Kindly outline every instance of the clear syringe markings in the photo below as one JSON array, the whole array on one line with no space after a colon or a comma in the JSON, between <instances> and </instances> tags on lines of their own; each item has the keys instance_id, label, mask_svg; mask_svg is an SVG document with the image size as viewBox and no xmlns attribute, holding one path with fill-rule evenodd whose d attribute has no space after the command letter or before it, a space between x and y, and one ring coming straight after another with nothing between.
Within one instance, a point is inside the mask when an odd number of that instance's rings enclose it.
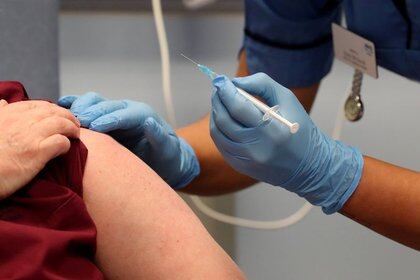
<instances>
[{"instance_id":1,"label":"clear syringe markings","mask_svg":"<svg viewBox=\"0 0 420 280\"><path fill-rule=\"evenodd\" d=\"M244 90L240 88L236 87L239 93L255 105L263 114L263 121L266 121L270 119L275 119L287 126L292 134L296 133L299 129L299 123L293 123L283 117L279 114L280 106L278 105L270 107L250 94ZM199 70L207 76L212 80L216 78L219 75L206 66L198 63L185 55L180 54L185 58L197 66Z\"/></svg>"}]
</instances>

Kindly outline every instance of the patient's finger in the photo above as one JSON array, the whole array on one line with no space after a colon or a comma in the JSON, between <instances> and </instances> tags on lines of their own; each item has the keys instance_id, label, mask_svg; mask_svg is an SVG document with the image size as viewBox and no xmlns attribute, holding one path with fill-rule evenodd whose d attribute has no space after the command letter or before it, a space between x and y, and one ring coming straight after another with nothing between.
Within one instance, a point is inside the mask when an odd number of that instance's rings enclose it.
<instances>
[{"instance_id":1,"label":"patient's finger","mask_svg":"<svg viewBox=\"0 0 420 280\"><path fill-rule=\"evenodd\" d=\"M50 160L62 154L67 153L71 146L70 140L67 137L60 134L55 134L41 141L39 145L40 153L39 155L42 160L43 164L45 164Z\"/></svg>"},{"instance_id":2,"label":"patient's finger","mask_svg":"<svg viewBox=\"0 0 420 280\"><path fill-rule=\"evenodd\" d=\"M69 110L47 102L46 106L41 106L31 112L32 119L35 121L41 121L41 120L52 116L56 116L60 117L65 118L73 122L75 125L80 126L80 122L79 121Z\"/></svg>"},{"instance_id":3,"label":"patient's finger","mask_svg":"<svg viewBox=\"0 0 420 280\"><path fill-rule=\"evenodd\" d=\"M0 108L5 106L9 104L8 103L6 100L2 99L0 101Z\"/></svg>"},{"instance_id":4,"label":"patient's finger","mask_svg":"<svg viewBox=\"0 0 420 280\"><path fill-rule=\"evenodd\" d=\"M42 120L34 125L34 128L38 135L43 138L46 138L55 134L61 134L68 137L73 138L79 138L80 132L80 127L75 124L71 121L65 118L55 116L51 116Z\"/></svg>"}]
</instances>

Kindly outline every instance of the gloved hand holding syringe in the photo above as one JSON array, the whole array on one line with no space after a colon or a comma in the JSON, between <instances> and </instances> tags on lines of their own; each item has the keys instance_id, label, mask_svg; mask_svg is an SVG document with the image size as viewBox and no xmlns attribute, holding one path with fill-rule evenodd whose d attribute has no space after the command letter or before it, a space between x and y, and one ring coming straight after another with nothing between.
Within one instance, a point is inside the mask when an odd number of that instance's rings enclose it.
<instances>
[{"instance_id":1,"label":"gloved hand holding syringe","mask_svg":"<svg viewBox=\"0 0 420 280\"><path fill-rule=\"evenodd\" d=\"M278 104L277 106L270 107L247 92L240 88L236 87L239 93L252 103L264 114L263 121L269 120L268 119L272 118L282 123L287 126L292 134L296 133L299 129L299 123L293 123L283 117L279 113L280 108ZM200 64L193 60L183 54L180 54L185 58L195 64L201 72L208 76L208 77L213 80L219 75L211 69L204 65Z\"/></svg>"}]
</instances>

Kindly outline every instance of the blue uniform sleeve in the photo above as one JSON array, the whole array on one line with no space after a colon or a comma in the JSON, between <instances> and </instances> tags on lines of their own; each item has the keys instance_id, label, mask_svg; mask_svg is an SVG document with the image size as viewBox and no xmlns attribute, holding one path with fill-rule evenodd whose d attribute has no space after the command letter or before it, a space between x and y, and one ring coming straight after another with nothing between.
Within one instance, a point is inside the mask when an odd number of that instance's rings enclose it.
<instances>
[{"instance_id":1,"label":"blue uniform sleeve","mask_svg":"<svg viewBox=\"0 0 420 280\"><path fill-rule=\"evenodd\" d=\"M333 59L331 28L331 23L339 21L341 13L341 1L335 0L245 0L246 14L244 45L248 68L251 73L265 72L278 82L288 87L304 87L312 85L318 82L330 71Z\"/></svg>"}]
</instances>

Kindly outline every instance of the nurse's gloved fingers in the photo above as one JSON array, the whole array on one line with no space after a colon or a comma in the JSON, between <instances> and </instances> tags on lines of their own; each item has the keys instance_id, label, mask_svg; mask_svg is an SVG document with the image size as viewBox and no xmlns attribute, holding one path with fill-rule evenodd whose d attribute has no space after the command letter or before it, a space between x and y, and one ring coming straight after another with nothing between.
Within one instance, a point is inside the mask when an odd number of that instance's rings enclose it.
<instances>
[{"instance_id":1,"label":"nurse's gloved fingers","mask_svg":"<svg viewBox=\"0 0 420 280\"><path fill-rule=\"evenodd\" d=\"M95 120L100 117L106 115L115 111L118 110L126 108L126 103L122 101L115 101L111 100L113 101L103 101L93 105L89 107L78 115L78 119L79 119L82 125L82 126L87 127Z\"/></svg>"},{"instance_id":2,"label":"nurse's gloved fingers","mask_svg":"<svg viewBox=\"0 0 420 280\"><path fill-rule=\"evenodd\" d=\"M128 108L124 109L117 110L105 115L98 118L90 123L89 129L103 133L119 129L133 129L142 126L144 121L144 116L140 110L133 110Z\"/></svg>"},{"instance_id":3,"label":"nurse's gloved fingers","mask_svg":"<svg viewBox=\"0 0 420 280\"><path fill-rule=\"evenodd\" d=\"M231 117L241 124L246 127L256 127L261 121L263 115L259 109L255 107L255 105L240 94L235 87L231 81L225 76L219 76L213 80L213 84L216 88L216 93L229 113Z\"/></svg>"},{"instance_id":4,"label":"nurse's gloved fingers","mask_svg":"<svg viewBox=\"0 0 420 280\"><path fill-rule=\"evenodd\" d=\"M69 109L73 103L79 96L75 95L69 95L59 98L59 99L57 103L60 106Z\"/></svg>"},{"instance_id":5,"label":"nurse's gloved fingers","mask_svg":"<svg viewBox=\"0 0 420 280\"><path fill-rule=\"evenodd\" d=\"M211 116L213 120L215 125L223 134L234 142L243 143L253 141L251 132L252 128L247 128L236 122L229 114L227 110L220 100L219 96L217 94L213 94L212 99L212 114Z\"/></svg>"},{"instance_id":6,"label":"nurse's gloved fingers","mask_svg":"<svg viewBox=\"0 0 420 280\"><path fill-rule=\"evenodd\" d=\"M93 92L89 92L83 95L82 95L73 102L70 108L70 109L74 115L78 116L80 114L89 107L102 101L103 101L107 100L101 96L97 93Z\"/></svg>"},{"instance_id":7,"label":"nurse's gloved fingers","mask_svg":"<svg viewBox=\"0 0 420 280\"><path fill-rule=\"evenodd\" d=\"M260 97L265 101L267 105L271 107L279 104L280 98L285 97L291 93L290 90L282 86L275 81L265 73L258 73L253 75L239 78L235 78L232 80L233 84L242 89L253 95Z\"/></svg>"},{"instance_id":8,"label":"nurse's gloved fingers","mask_svg":"<svg viewBox=\"0 0 420 280\"><path fill-rule=\"evenodd\" d=\"M242 157L246 157L247 153L247 151L244 147L245 144L234 142L221 131L219 130L214 121L213 118L210 118L210 133L213 140L218 149L222 152L223 151L227 152L229 155L233 155Z\"/></svg>"},{"instance_id":9,"label":"nurse's gloved fingers","mask_svg":"<svg viewBox=\"0 0 420 280\"><path fill-rule=\"evenodd\" d=\"M150 117L145 120L144 125L144 132L145 136L149 141L151 145L155 148L157 148L165 144L169 135L163 128L160 124L156 122L153 118Z\"/></svg>"},{"instance_id":10,"label":"nurse's gloved fingers","mask_svg":"<svg viewBox=\"0 0 420 280\"><path fill-rule=\"evenodd\" d=\"M178 148L179 144L176 137L172 137L167 130L162 127L155 119L149 117L145 120L144 127L144 133L154 151L155 156L159 156L162 160L169 157L173 157L174 153L178 153L179 149Z\"/></svg>"}]
</instances>

